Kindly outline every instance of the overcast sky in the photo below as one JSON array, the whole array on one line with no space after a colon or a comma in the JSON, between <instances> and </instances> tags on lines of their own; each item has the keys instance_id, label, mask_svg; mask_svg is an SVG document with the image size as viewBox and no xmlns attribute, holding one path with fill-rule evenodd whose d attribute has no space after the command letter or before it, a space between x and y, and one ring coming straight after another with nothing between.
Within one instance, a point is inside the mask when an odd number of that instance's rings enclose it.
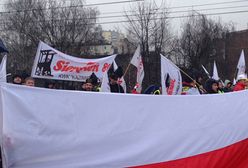
<instances>
[{"instance_id":1,"label":"overcast sky","mask_svg":"<svg viewBox=\"0 0 248 168\"><path fill-rule=\"evenodd\" d=\"M248 18L248 0L191 0L167 0L166 4L171 8L170 11L184 11L191 10L193 9L202 13L207 14L225 13L232 12L239 12L237 13L233 13L218 15L212 15L208 17L215 19L220 19L223 23L233 22L237 29L238 30L242 30L247 28ZM115 13L109 14L109 12L123 12L125 8L127 11L130 5L135 5L135 3L124 3L122 4L103 5L97 6L101 13L100 17L111 16L122 15L122 13ZM180 24L187 18L177 18L175 19L171 19L171 24L176 33L180 31ZM103 28L108 30L109 29L115 29L116 27L123 28L123 23L113 23L111 24L103 24ZM123 1L125 0L87 0L87 4L91 4L109 2L114 2ZM125 18L107 18L98 20L100 23L113 22L118 21L125 20ZM170 16L177 16L188 15L184 12L178 13L171 13ZM155 0L156 4L161 4L161 0ZM175 7L181 7L179 8L173 8Z\"/></svg>"}]
</instances>

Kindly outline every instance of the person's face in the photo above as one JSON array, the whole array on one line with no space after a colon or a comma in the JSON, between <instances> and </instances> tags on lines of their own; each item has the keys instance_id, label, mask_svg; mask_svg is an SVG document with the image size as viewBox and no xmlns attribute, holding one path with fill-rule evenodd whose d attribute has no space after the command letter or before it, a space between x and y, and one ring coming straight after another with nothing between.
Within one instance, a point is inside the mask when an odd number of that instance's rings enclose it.
<instances>
[{"instance_id":1,"label":"person's face","mask_svg":"<svg viewBox=\"0 0 248 168\"><path fill-rule=\"evenodd\" d=\"M54 84L50 83L48 86L48 88L53 89L54 88Z\"/></svg>"},{"instance_id":2,"label":"person's face","mask_svg":"<svg viewBox=\"0 0 248 168\"><path fill-rule=\"evenodd\" d=\"M86 83L85 86L85 90L88 91L92 91L93 87L94 86L90 83Z\"/></svg>"},{"instance_id":3,"label":"person's face","mask_svg":"<svg viewBox=\"0 0 248 168\"><path fill-rule=\"evenodd\" d=\"M84 91L86 87L86 83L83 83L81 86L81 87Z\"/></svg>"},{"instance_id":4,"label":"person's face","mask_svg":"<svg viewBox=\"0 0 248 168\"><path fill-rule=\"evenodd\" d=\"M228 83L226 87L229 88L231 88L232 84L230 83Z\"/></svg>"},{"instance_id":5,"label":"person's face","mask_svg":"<svg viewBox=\"0 0 248 168\"><path fill-rule=\"evenodd\" d=\"M15 82L13 83L21 84L22 83L22 79L19 77L15 77L13 81Z\"/></svg>"},{"instance_id":6,"label":"person's face","mask_svg":"<svg viewBox=\"0 0 248 168\"><path fill-rule=\"evenodd\" d=\"M30 86L33 87L35 85L34 80L29 79L29 81L28 79L25 83L26 86Z\"/></svg>"},{"instance_id":7,"label":"person's face","mask_svg":"<svg viewBox=\"0 0 248 168\"><path fill-rule=\"evenodd\" d=\"M220 82L218 83L219 87L218 85L219 88L223 88L224 86L222 82Z\"/></svg>"},{"instance_id":8,"label":"person's face","mask_svg":"<svg viewBox=\"0 0 248 168\"><path fill-rule=\"evenodd\" d=\"M213 83L212 86L212 90L217 93L218 91L218 84L217 83Z\"/></svg>"}]
</instances>

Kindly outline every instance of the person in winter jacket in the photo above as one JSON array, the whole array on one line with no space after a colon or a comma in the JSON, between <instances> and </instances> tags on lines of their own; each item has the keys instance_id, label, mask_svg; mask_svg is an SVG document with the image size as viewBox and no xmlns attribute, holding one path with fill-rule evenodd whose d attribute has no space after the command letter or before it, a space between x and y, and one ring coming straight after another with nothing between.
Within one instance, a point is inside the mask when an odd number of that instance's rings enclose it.
<instances>
[{"instance_id":1,"label":"person in winter jacket","mask_svg":"<svg viewBox=\"0 0 248 168\"><path fill-rule=\"evenodd\" d=\"M225 80L224 85L224 89L223 90L225 93L230 92L232 92L233 89L232 88L233 85L231 81L229 80Z\"/></svg>"},{"instance_id":2,"label":"person in winter jacket","mask_svg":"<svg viewBox=\"0 0 248 168\"><path fill-rule=\"evenodd\" d=\"M224 90L224 84L222 80L218 80L218 93L225 93Z\"/></svg>"},{"instance_id":3,"label":"person in winter jacket","mask_svg":"<svg viewBox=\"0 0 248 168\"><path fill-rule=\"evenodd\" d=\"M235 86L234 85L233 91L238 91L245 90L247 85L246 79L247 81L247 76L243 74L242 74L240 75L239 75L237 79L238 81Z\"/></svg>"},{"instance_id":4,"label":"person in winter jacket","mask_svg":"<svg viewBox=\"0 0 248 168\"><path fill-rule=\"evenodd\" d=\"M113 73L113 74L110 75L109 78L110 89L112 93L124 93L124 91L123 87L119 84L118 83L118 76L117 75Z\"/></svg>"}]
</instances>

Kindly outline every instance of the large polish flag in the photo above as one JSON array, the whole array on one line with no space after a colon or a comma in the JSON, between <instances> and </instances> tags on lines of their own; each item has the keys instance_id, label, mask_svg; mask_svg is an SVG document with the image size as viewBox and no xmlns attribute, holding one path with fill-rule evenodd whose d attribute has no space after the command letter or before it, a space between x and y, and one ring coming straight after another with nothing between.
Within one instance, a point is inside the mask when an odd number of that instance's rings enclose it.
<instances>
[{"instance_id":1,"label":"large polish flag","mask_svg":"<svg viewBox=\"0 0 248 168\"><path fill-rule=\"evenodd\" d=\"M3 144L2 142L4 165L9 168L113 168L126 167L151 168L247 168L248 162L248 91L242 91L229 94L192 96L172 96L132 95L96 93L73 91L52 90L7 84L1 84L0 88L1 98L1 116L3 120Z\"/></svg>"}]
</instances>

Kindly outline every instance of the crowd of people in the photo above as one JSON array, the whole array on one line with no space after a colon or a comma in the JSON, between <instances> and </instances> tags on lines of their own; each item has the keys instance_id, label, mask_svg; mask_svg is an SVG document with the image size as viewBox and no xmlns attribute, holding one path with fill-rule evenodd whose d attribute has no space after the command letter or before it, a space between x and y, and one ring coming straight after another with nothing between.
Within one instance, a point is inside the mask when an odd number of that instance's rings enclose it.
<instances>
[{"instance_id":1,"label":"crowd of people","mask_svg":"<svg viewBox=\"0 0 248 168\"><path fill-rule=\"evenodd\" d=\"M100 92L101 85L100 81L94 73L84 82L80 83L80 86L78 90ZM119 83L119 76L115 73L113 73L109 75L109 84L111 92L118 93L124 93L124 89L123 88ZM29 86L34 87L36 86L35 78L29 77L24 78L23 75L20 75L18 74L13 76L12 81L13 84ZM54 80L47 80L44 85L45 88L54 89L60 89L60 88ZM75 87L73 90L77 90Z\"/></svg>"},{"instance_id":2,"label":"crowd of people","mask_svg":"<svg viewBox=\"0 0 248 168\"><path fill-rule=\"evenodd\" d=\"M244 90L248 88L248 80L246 75L242 74L238 76L236 84L234 84L229 80L221 81L223 80L217 80L210 78L206 80L203 85L203 79L202 75L198 75L190 74L191 75L184 76L182 84L183 88L182 89L182 95L189 95L212 94L220 94L229 92L236 91ZM94 73L85 81L81 83L78 90L86 91L101 92L101 85L100 81ZM117 71L117 73L113 73L109 74L109 83L110 91L114 93L125 93L124 89L121 85L120 78L122 74ZM28 86L35 87L36 85L35 79L31 77L27 77L23 79L22 75L14 75L12 82L13 84L24 85ZM162 94L161 87L156 85L150 85L149 87L143 90L142 94L151 94L158 95ZM51 89L58 89L56 86L56 82L50 80L45 83L44 87ZM137 83L129 93L136 94L141 94L136 89L140 86Z\"/></svg>"},{"instance_id":3,"label":"crowd of people","mask_svg":"<svg viewBox=\"0 0 248 168\"><path fill-rule=\"evenodd\" d=\"M13 82L12 80L13 84L22 85L24 85L34 87L35 85L35 79L31 77L26 77L24 80L22 76L23 75L14 75L13 78Z\"/></svg>"},{"instance_id":4,"label":"crowd of people","mask_svg":"<svg viewBox=\"0 0 248 168\"><path fill-rule=\"evenodd\" d=\"M229 92L238 91L244 90L248 88L248 80L246 75L244 74L240 74L239 76L238 74L237 80L235 84L229 80L227 78L224 82L221 80L216 80L212 78L207 79L204 85L201 83L203 83L202 80L203 80L202 76L198 76L194 79L190 78L186 78L183 83L183 89L182 94L185 95L190 95L209 94L220 94Z\"/></svg>"}]
</instances>

